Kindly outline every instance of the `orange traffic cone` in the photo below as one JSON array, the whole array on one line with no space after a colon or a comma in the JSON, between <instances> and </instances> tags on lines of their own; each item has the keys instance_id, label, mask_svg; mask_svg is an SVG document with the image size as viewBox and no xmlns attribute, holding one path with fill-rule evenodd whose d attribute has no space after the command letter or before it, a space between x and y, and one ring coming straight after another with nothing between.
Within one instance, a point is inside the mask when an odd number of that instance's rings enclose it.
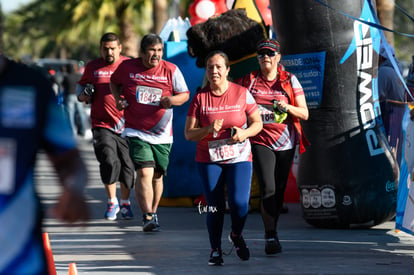
<instances>
[{"instance_id":1,"label":"orange traffic cone","mask_svg":"<svg viewBox=\"0 0 414 275\"><path fill-rule=\"evenodd\" d=\"M68 275L78 275L76 264L77 263L70 263L69 267L69 271Z\"/></svg>"},{"instance_id":2,"label":"orange traffic cone","mask_svg":"<svg viewBox=\"0 0 414 275\"><path fill-rule=\"evenodd\" d=\"M56 270L51 247L48 233L44 232L46 233L43 233L43 244L45 252L47 264L48 271L50 275L57 275Z\"/></svg>"}]
</instances>

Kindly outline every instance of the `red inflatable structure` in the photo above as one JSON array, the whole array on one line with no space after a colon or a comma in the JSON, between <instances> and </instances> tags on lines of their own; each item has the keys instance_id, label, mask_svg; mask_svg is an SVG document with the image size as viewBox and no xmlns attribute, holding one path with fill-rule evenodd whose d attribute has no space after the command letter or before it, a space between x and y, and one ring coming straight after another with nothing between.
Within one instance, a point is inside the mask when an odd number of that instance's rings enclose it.
<instances>
[{"instance_id":1,"label":"red inflatable structure","mask_svg":"<svg viewBox=\"0 0 414 275\"><path fill-rule=\"evenodd\" d=\"M191 25L193 25L205 22L208 18L218 16L223 13L232 8L235 1L233 0L195 0L189 7L190 21ZM270 0L255 0L254 2L259 10L264 21L266 25L271 26L272 24L272 17L270 7Z\"/></svg>"}]
</instances>

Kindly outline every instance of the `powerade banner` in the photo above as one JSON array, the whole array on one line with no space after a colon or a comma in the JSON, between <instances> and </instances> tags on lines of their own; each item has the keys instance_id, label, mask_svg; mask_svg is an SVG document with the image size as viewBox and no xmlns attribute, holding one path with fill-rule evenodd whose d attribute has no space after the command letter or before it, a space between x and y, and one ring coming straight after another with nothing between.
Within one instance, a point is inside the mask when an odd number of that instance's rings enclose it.
<instances>
[{"instance_id":1,"label":"powerade banner","mask_svg":"<svg viewBox=\"0 0 414 275\"><path fill-rule=\"evenodd\" d=\"M398 200L396 218L396 229L407 233L414 234L414 193L413 176L412 172L414 164L414 121L410 120L409 108L406 106L406 112L404 117L402 126L403 128L403 135L405 136L403 148L403 156L401 161L398 194Z\"/></svg>"},{"instance_id":2,"label":"powerade banner","mask_svg":"<svg viewBox=\"0 0 414 275\"><path fill-rule=\"evenodd\" d=\"M310 113L309 120L302 123L305 134L311 144L299 159L297 182L301 197L301 204L305 220L314 226L331 228L370 227L391 219L395 216L397 194L396 181L398 174L398 167L392 155L384 133L377 93L377 69L380 40L379 30L363 22L376 22L374 1L324 1L308 0L272 0L271 5L276 35L281 44L282 55L304 55L322 52L326 53L320 104L315 108L309 108Z\"/></svg>"},{"instance_id":3,"label":"powerade banner","mask_svg":"<svg viewBox=\"0 0 414 275\"><path fill-rule=\"evenodd\" d=\"M321 102L322 95L323 89L323 84L325 64L325 52L321 52L317 53L312 53L292 55L283 55L281 62L284 66L286 70L292 73L297 77L301 84L304 90L308 108L316 108L320 106Z\"/></svg>"}]
</instances>

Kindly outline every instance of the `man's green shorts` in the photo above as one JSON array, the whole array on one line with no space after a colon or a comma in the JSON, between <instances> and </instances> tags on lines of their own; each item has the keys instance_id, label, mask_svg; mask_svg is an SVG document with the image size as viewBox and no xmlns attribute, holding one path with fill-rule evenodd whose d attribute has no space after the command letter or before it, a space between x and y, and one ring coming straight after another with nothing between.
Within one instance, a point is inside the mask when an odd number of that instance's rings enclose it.
<instances>
[{"instance_id":1,"label":"man's green shorts","mask_svg":"<svg viewBox=\"0 0 414 275\"><path fill-rule=\"evenodd\" d=\"M134 163L135 169L139 169L149 167L155 168L155 171L166 175L167 168L169 163L169 156L171 149L171 144L151 144L140 139L136 137L128 137L129 147L130 156Z\"/></svg>"}]
</instances>

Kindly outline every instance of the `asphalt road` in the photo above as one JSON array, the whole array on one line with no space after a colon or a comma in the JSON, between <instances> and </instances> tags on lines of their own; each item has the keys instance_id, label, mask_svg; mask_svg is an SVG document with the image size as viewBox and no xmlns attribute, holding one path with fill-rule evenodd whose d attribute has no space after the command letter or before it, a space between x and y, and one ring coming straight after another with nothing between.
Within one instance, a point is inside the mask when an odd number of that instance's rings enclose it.
<instances>
[{"instance_id":1,"label":"asphalt road","mask_svg":"<svg viewBox=\"0 0 414 275\"><path fill-rule=\"evenodd\" d=\"M414 237L403 232L395 233L393 220L369 229L359 229L339 230L314 228L302 218L302 211L299 204L288 204L289 212L281 216L279 231L283 252L277 256L269 257L264 254L263 227L259 212L250 213L245 227L244 236L250 249L251 257L249 261L240 261L233 250L230 255L224 257L224 267L212 267L207 265L210 252L204 213L200 213L198 207L161 207L158 214L163 231L156 233L142 233L141 216L135 197L131 194L132 205L135 216L133 220L107 221L103 219L106 201L106 196L99 178L98 166L90 142L80 140L79 144L90 174L90 181L86 191L92 214L91 220L84 226L68 226L50 218L45 219L44 231L48 232L58 275L68 274L69 263L76 263L78 274L98 274L102 275L129 274L304 274L411 274L414 264ZM46 209L55 202L60 189L56 182L56 178L44 156L40 154L36 169L37 188ZM223 237L223 250L230 252L231 246L227 239L230 229L230 216L226 215Z\"/></svg>"}]
</instances>

